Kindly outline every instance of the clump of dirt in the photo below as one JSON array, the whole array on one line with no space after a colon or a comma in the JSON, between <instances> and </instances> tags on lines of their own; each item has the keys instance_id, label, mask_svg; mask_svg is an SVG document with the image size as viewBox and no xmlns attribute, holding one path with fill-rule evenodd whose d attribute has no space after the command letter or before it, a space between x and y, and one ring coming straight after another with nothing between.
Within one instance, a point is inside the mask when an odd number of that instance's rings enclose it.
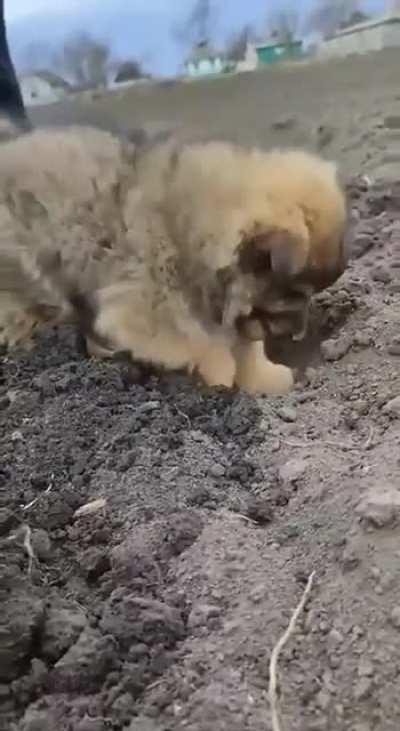
<instances>
[{"instance_id":1,"label":"clump of dirt","mask_svg":"<svg viewBox=\"0 0 400 731\"><path fill-rule=\"evenodd\" d=\"M355 179L350 186L355 219L350 266L339 282L316 300L311 339L301 355L305 371L294 393L286 398L253 399L240 393L199 389L183 376L150 377L142 383L132 383L125 363L85 361L76 351L74 333L67 329L45 333L30 354L3 354L0 376L0 728L15 731L123 731L245 731L270 729L267 689L270 651L285 628L310 572L316 570L316 583L297 632L283 653L280 665L280 701L285 728L291 731L394 731L399 728L398 682L400 642L399 495L399 417L400 219L395 190Z\"/></svg>"}]
</instances>

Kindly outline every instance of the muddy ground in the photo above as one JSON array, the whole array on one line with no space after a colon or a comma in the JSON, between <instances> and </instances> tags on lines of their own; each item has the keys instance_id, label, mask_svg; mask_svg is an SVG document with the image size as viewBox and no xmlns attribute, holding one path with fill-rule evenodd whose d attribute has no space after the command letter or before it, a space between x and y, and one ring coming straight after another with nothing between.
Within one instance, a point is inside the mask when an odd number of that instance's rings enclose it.
<instances>
[{"instance_id":1,"label":"muddy ground","mask_svg":"<svg viewBox=\"0 0 400 731\"><path fill-rule=\"evenodd\" d=\"M387 98L387 104L359 129L368 134L376 172L389 164L385 178L356 176L365 166L354 164L348 191L353 212L352 261L340 282L317 298L309 346L287 354L288 360L303 365L295 392L286 398L254 399L234 392L201 390L180 375L134 382L125 362L94 363L78 354L72 330L45 333L32 353L3 354L0 377L0 728L9 731L272 731L267 693L271 650L287 625L312 570L316 572L314 586L295 633L282 653L279 668L280 704L284 731L398 731L400 723L400 369L400 186L395 179L396 131L394 89L383 84L369 94ZM346 85L330 74L332 106L346 106ZM286 117L293 116L292 96L286 94ZM101 499L92 512L78 511L89 502ZM393 76L392 68L381 71L382 79ZM359 97L366 96L367 72Z\"/></svg>"}]
</instances>

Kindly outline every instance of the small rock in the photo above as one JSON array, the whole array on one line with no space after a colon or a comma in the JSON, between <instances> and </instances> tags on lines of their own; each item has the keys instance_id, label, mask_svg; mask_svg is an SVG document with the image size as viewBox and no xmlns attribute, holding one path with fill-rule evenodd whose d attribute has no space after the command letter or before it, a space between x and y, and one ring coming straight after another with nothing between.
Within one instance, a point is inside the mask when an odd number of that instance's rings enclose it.
<instances>
[{"instance_id":1,"label":"small rock","mask_svg":"<svg viewBox=\"0 0 400 731\"><path fill-rule=\"evenodd\" d=\"M20 676L22 664L32 656L34 643L38 636L38 629L42 627L43 617L43 600L36 598L32 591L18 590L18 576L17 581L10 593L2 590L1 605L1 630L0 653L0 682L10 682ZM10 566L10 573L14 572L14 567ZM5 571L4 564L2 570L3 575Z\"/></svg>"},{"instance_id":2,"label":"small rock","mask_svg":"<svg viewBox=\"0 0 400 731\"><path fill-rule=\"evenodd\" d=\"M11 402L11 401L8 395L3 395L5 396L0 397L0 411L7 409Z\"/></svg>"},{"instance_id":3,"label":"small rock","mask_svg":"<svg viewBox=\"0 0 400 731\"><path fill-rule=\"evenodd\" d=\"M335 670L339 668L341 663L340 658L339 656L333 653L332 654L328 654L328 658L330 669Z\"/></svg>"},{"instance_id":4,"label":"small rock","mask_svg":"<svg viewBox=\"0 0 400 731\"><path fill-rule=\"evenodd\" d=\"M48 685L50 693L73 693L82 692L82 694L91 693L103 683L113 665L115 654L115 639L109 635L105 637L95 629L87 628L80 635L77 641L56 663L50 673Z\"/></svg>"},{"instance_id":5,"label":"small rock","mask_svg":"<svg viewBox=\"0 0 400 731\"><path fill-rule=\"evenodd\" d=\"M11 685L7 684L0 683L0 704L11 696L12 691L11 690Z\"/></svg>"},{"instance_id":6,"label":"small rock","mask_svg":"<svg viewBox=\"0 0 400 731\"><path fill-rule=\"evenodd\" d=\"M399 336L395 336L392 341L389 345L387 349L388 353L391 355L396 356L400 356L400 338Z\"/></svg>"},{"instance_id":7,"label":"small rock","mask_svg":"<svg viewBox=\"0 0 400 731\"><path fill-rule=\"evenodd\" d=\"M224 477L226 471L224 466L220 464L214 464L210 467L209 472L210 476L218 479Z\"/></svg>"},{"instance_id":8,"label":"small rock","mask_svg":"<svg viewBox=\"0 0 400 731\"><path fill-rule=\"evenodd\" d=\"M32 677L36 684L41 685L45 680L48 674L48 669L45 663L41 660L37 658L33 658L31 662L31 671Z\"/></svg>"},{"instance_id":9,"label":"small rock","mask_svg":"<svg viewBox=\"0 0 400 731\"><path fill-rule=\"evenodd\" d=\"M18 520L15 514L8 508L0 508L0 536L5 536L13 528L18 524Z\"/></svg>"},{"instance_id":10,"label":"small rock","mask_svg":"<svg viewBox=\"0 0 400 731\"><path fill-rule=\"evenodd\" d=\"M373 342L373 337L370 331L364 330L366 331L357 331L354 336L353 341L355 346L362 347L369 347Z\"/></svg>"},{"instance_id":11,"label":"small rock","mask_svg":"<svg viewBox=\"0 0 400 731\"><path fill-rule=\"evenodd\" d=\"M294 423L297 419L297 412L295 408L293 407L283 407L279 409L278 409L277 413L280 418L284 421L288 423Z\"/></svg>"},{"instance_id":12,"label":"small rock","mask_svg":"<svg viewBox=\"0 0 400 731\"><path fill-rule=\"evenodd\" d=\"M273 520L274 515L272 502L268 497L251 495L247 501L246 507L243 511L246 516L260 525L265 525L269 523Z\"/></svg>"},{"instance_id":13,"label":"small rock","mask_svg":"<svg viewBox=\"0 0 400 731\"><path fill-rule=\"evenodd\" d=\"M305 373L305 378L307 383L312 384L316 381L318 374L317 370L316 369L311 367L307 367Z\"/></svg>"},{"instance_id":14,"label":"small rock","mask_svg":"<svg viewBox=\"0 0 400 731\"><path fill-rule=\"evenodd\" d=\"M208 622L211 618L216 618L220 616L221 612L220 608L214 605L202 604L194 606L189 615L188 622L188 626L192 629L199 627L206 626Z\"/></svg>"},{"instance_id":15,"label":"small rock","mask_svg":"<svg viewBox=\"0 0 400 731\"><path fill-rule=\"evenodd\" d=\"M39 560L46 561L50 558L52 549L51 542L48 534L46 530L41 529L37 529L32 531L31 541L33 550L35 555Z\"/></svg>"},{"instance_id":16,"label":"small rock","mask_svg":"<svg viewBox=\"0 0 400 731\"><path fill-rule=\"evenodd\" d=\"M119 717L127 717L128 719L132 718L132 709L134 705L134 701L130 692L126 692L116 698L116 699L112 705L113 711L117 713Z\"/></svg>"},{"instance_id":17,"label":"small rock","mask_svg":"<svg viewBox=\"0 0 400 731\"><path fill-rule=\"evenodd\" d=\"M366 254L374 245L374 241L371 235L365 234L358 234L354 239L351 244L351 253L352 257L356 259L360 258Z\"/></svg>"},{"instance_id":18,"label":"small rock","mask_svg":"<svg viewBox=\"0 0 400 731\"><path fill-rule=\"evenodd\" d=\"M51 731L54 727L53 723L54 719L52 719L49 713L45 711L31 710L28 708L18 728L22 731Z\"/></svg>"},{"instance_id":19,"label":"small rock","mask_svg":"<svg viewBox=\"0 0 400 731\"><path fill-rule=\"evenodd\" d=\"M392 487L383 487L379 486L370 489L366 496L362 499L357 508L357 513L363 521L375 528L382 528L396 523L400 517L400 492Z\"/></svg>"},{"instance_id":20,"label":"small rock","mask_svg":"<svg viewBox=\"0 0 400 731\"><path fill-rule=\"evenodd\" d=\"M50 397L56 394L55 384L52 379L47 372L44 372L39 375L33 378L32 385L37 389L42 392L45 397Z\"/></svg>"},{"instance_id":21,"label":"small rock","mask_svg":"<svg viewBox=\"0 0 400 731\"><path fill-rule=\"evenodd\" d=\"M322 710L327 710L331 702L331 696L327 689L323 689L317 694L316 698L316 702L319 707Z\"/></svg>"},{"instance_id":22,"label":"small rock","mask_svg":"<svg viewBox=\"0 0 400 731\"><path fill-rule=\"evenodd\" d=\"M400 115L392 114L390 115L385 116L384 121L384 126L388 129L400 129Z\"/></svg>"},{"instance_id":23,"label":"small rock","mask_svg":"<svg viewBox=\"0 0 400 731\"><path fill-rule=\"evenodd\" d=\"M317 132L317 141L318 149L322 150L334 140L336 133L336 128L330 125L324 124L318 127Z\"/></svg>"},{"instance_id":24,"label":"small rock","mask_svg":"<svg viewBox=\"0 0 400 731\"><path fill-rule=\"evenodd\" d=\"M100 718L94 718L85 714L85 717L79 721L75 727L76 731L107 731L107 727L108 725L104 719Z\"/></svg>"},{"instance_id":25,"label":"small rock","mask_svg":"<svg viewBox=\"0 0 400 731\"><path fill-rule=\"evenodd\" d=\"M133 719L127 731L159 731L159 725L154 722L151 718L146 718L142 716Z\"/></svg>"},{"instance_id":26,"label":"small rock","mask_svg":"<svg viewBox=\"0 0 400 731\"><path fill-rule=\"evenodd\" d=\"M259 604L262 600L266 598L268 591L266 586L263 582L263 584L259 584L252 589L249 594L249 597L251 601L255 604Z\"/></svg>"},{"instance_id":27,"label":"small rock","mask_svg":"<svg viewBox=\"0 0 400 731\"><path fill-rule=\"evenodd\" d=\"M298 459L289 460L285 465L280 467L278 472L279 478L283 483L293 483L303 477L307 469L307 464L306 460Z\"/></svg>"},{"instance_id":28,"label":"small rock","mask_svg":"<svg viewBox=\"0 0 400 731\"><path fill-rule=\"evenodd\" d=\"M358 674L360 678L367 677L373 677L374 673L374 668L370 660L366 659L361 659L361 660L358 667Z\"/></svg>"},{"instance_id":29,"label":"small rock","mask_svg":"<svg viewBox=\"0 0 400 731\"><path fill-rule=\"evenodd\" d=\"M382 159L382 163L385 164L396 164L400 163L400 153L396 151L392 151L388 150L387 152L383 154Z\"/></svg>"},{"instance_id":30,"label":"small rock","mask_svg":"<svg viewBox=\"0 0 400 731\"><path fill-rule=\"evenodd\" d=\"M362 560L363 551L359 549L357 545L350 544L344 549L342 557L342 566L345 571L351 571L358 567Z\"/></svg>"},{"instance_id":31,"label":"small rock","mask_svg":"<svg viewBox=\"0 0 400 731\"><path fill-rule=\"evenodd\" d=\"M344 639L343 635L337 630L333 629L329 632L328 637L328 641L329 641L331 645L335 645L336 646L343 643Z\"/></svg>"},{"instance_id":32,"label":"small rock","mask_svg":"<svg viewBox=\"0 0 400 731\"><path fill-rule=\"evenodd\" d=\"M389 235L397 238L400 234L400 222L399 220L395 220L393 221L392 221L382 229L382 233L385 234L389 234Z\"/></svg>"},{"instance_id":33,"label":"small rock","mask_svg":"<svg viewBox=\"0 0 400 731\"><path fill-rule=\"evenodd\" d=\"M353 694L355 701L361 701L366 699L370 696L373 684L371 679L366 677L362 677L356 684L354 688Z\"/></svg>"},{"instance_id":34,"label":"small rock","mask_svg":"<svg viewBox=\"0 0 400 731\"><path fill-rule=\"evenodd\" d=\"M160 403L157 399L153 401L149 401L139 406L137 410L137 414L141 415L151 413L155 411L158 411L160 407Z\"/></svg>"},{"instance_id":35,"label":"small rock","mask_svg":"<svg viewBox=\"0 0 400 731\"><path fill-rule=\"evenodd\" d=\"M42 641L41 650L45 658L53 662L58 660L76 641L78 637L86 625L87 620L83 611L76 607L67 607L56 604L50 607L45 618L42 636Z\"/></svg>"},{"instance_id":36,"label":"small rock","mask_svg":"<svg viewBox=\"0 0 400 731\"><path fill-rule=\"evenodd\" d=\"M386 414L391 415L396 417L400 417L400 396L398 396L387 402L383 408L383 412Z\"/></svg>"},{"instance_id":37,"label":"small rock","mask_svg":"<svg viewBox=\"0 0 400 731\"><path fill-rule=\"evenodd\" d=\"M291 116L283 117L278 119L270 125L272 129L281 131L293 129L296 125L297 121L295 117Z\"/></svg>"},{"instance_id":38,"label":"small rock","mask_svg":"<svg viewBox=\"0 0 400 731\"><path fill-rule=\"evenodd\" d=\"M392 280L392 276L388 268L383 265L378 264L371 269L371 276L374 281L386 284L390 283Z\"/></svg>"},{"instance_id":39,"label":"small rock","mask_svg":"<svg viewBox=\"0 0 400 731\"><path fill-rule=\"evenodd\" d=\"M390 619L391 623L396 629L400 629L400 606L396 606L392 611L390 615Z\"/></svg>"},{"instance_id":40,"label":"small rock","mask_svg":"<svg viewBox=\"0 0 400 731\"><path fill-rule=\"evenodd\" d=\"M308 722L307 727L307 731L327 731L328 727L328 722L326 718L318 718L312 720Z\"/></svg>"},{"instance_id":41,"label":"small rock","mask_svg":"<svg viewBox=\"0 0 400 731\"><path fill-rule=\"evenodd\" d=\"M105 498L99 498L83 505L78 508L74 513L73 517L76 518L90 515L95 513L105 508L107 503Z\"/></svg>"},{"instance_id":42,"label":"small rock","mask_svg":"<svg viewBox=\"0 0 400 731\"><path fill-rule=\"evenodd\" d=\"M351 342L350 338L346 337L342 337L335 340L331 339L324 341L321 345L321 351L322 355L326 361L331 362L337 361L344 357L347 354L351 347Z\"/></svg>"},{"instance_id":43,"label":"small rock","mask_svg":"<svg viewBox=\"0 0 400 731\"><path fill-rule=\"evenodd\" d=\"M361 400L363 399L359 399L353 403L353 408L355 412L358 416L363 416L367 415L369 411L369 407L368 402Z\"/></svg>"}]
</instances>

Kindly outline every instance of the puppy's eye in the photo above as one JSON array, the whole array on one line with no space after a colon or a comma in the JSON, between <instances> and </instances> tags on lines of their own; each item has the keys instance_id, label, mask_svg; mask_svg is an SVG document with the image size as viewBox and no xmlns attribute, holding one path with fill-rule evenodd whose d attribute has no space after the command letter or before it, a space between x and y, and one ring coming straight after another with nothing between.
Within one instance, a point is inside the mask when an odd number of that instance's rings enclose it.
<instances>
[{"instance_id":1,"label":"puppy's eye","mask_svg":"<svg viewBox=\"0 0 400 731\"><path fill-rule=\"evenodd\" d=\"M256 276L260 276L264 275L271 270L271 262L269 253L248 247L241 253L239 263L241 269L243 273L250 274L250 273Z\"/></svg>"},{"instance_id":2,"label":"puppy's eye","mask_svg":"<svg viewBox=\"0 0 400 731\"><path fill-rule=\"evenodd\" d=\"M253 268L253 272L256 276L259 275L264 275L271 270L271 262L270 255L265 252L256 252L254 255Z\"/></svg>"}]
</instances>

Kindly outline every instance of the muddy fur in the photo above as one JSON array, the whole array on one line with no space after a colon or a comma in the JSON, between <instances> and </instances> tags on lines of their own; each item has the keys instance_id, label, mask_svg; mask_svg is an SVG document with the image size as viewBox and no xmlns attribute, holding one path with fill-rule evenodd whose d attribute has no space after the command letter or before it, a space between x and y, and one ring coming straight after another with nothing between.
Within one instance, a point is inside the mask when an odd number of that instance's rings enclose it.
<instances>
[{"instance_id":1,"label":"muddy fur","mask_svg":"<svg viewBox=\"0 0 400 731\"><path fill-rule=\"evenodd\" d=\"M345 202L337 183L335 166L300 151L266 153L217 142L182 144L173 138L139 149L109 134L88 127L37 131L0 147L0 176L1 254L10 274L1 283L3 339L12 344L26 337L27 326L14 324L19 304L29 322L40 312L57 312L57 319L71 318L84 309L85 297L91 297L91 330L113 350L129 351L135 359L173 369L196 370L208 385L238 386L251 392L284 393L292 387L292 371L266 359L262 340L237 327L238 318L257 318L265 330L282 327L282 312L287 321L287 300L296 301L294 334L304 330L308 301L313 291L333 281L343 270L343 237L346 219ZM63 280L74 284L75 303L52 266L48 266L55 255ZM20 278L25 287L10 285Z\"/></svg>"}]
</instances>

